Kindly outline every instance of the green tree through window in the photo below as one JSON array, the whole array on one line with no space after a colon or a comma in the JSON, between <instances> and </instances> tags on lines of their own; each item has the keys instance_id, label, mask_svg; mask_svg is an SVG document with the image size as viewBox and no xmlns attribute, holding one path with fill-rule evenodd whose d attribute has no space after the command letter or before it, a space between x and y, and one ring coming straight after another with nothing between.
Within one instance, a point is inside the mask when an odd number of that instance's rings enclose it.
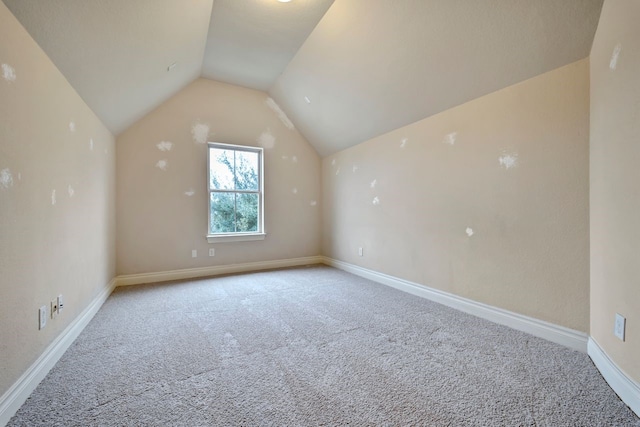
<instances>
[{"instance_id":1,"label":"green tree through window","mask_svg":"<svg viewBox=\"0 0 640 427\"><path fill-rule=\"evenodd\" d=\"M211 143L209 147L209 185L210 199L209 234L254 233L262 232L261 217L262 185L261 181L262 163L262 150L258 148L227 145Z\"/></svg>"}]
</instances>

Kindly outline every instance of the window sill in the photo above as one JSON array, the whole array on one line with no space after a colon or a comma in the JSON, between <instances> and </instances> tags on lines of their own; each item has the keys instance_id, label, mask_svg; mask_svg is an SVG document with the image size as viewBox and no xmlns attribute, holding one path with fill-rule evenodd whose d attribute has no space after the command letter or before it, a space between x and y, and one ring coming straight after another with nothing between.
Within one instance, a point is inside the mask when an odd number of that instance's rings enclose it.
<instances>
[{"instance_id":1,"label":"window sill","mask_svg":"<svg viewBox=\"0 0 640 427\"><path fill-rule=\"evenodd\" d=\"M234 242L251 241L255 241L264 240L266 236L266 233L239 233L235 234L221 234L207 235L207 239L208 243L215 243Z\"/></svg>"}]
</instances>

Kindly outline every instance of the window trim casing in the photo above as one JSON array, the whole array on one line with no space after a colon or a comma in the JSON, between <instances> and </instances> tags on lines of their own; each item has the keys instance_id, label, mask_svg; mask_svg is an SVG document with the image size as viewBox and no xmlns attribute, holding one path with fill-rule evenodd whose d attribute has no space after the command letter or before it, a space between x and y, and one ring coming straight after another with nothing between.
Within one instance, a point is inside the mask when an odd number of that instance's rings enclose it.
<instances>
[{"instance_id":1,"label":"window trim casing","mask_svg":"<svg viewBox=\"0 0 640 427\"><path fill-rule=\"evenodd\" d=\"M260 147L245 146L239 145L215 142L207 142L207 212L207 239L208 243L216 243L265 240L266 235L264 223L264 149ZM259 202L258 217L258 231L254 232L210 233L211 219L211 173L210 166L211 148L215 148L228 149L236 151L252 152L258 154L258 169L259 185L258 196ZM237 191L228 190L227 192L237 193ZM254 195L255 192L248 192Z\"/></svg>"}]
</instances>

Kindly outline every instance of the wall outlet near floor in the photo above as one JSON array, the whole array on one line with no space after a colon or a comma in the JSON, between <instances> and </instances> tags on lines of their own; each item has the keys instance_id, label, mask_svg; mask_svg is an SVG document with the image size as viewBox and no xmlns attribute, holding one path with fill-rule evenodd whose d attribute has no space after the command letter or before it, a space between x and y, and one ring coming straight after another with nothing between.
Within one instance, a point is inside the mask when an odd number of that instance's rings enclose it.
<instances>
[{"instance_id":1,"label":"wall outlet near floor","mask_svg":"<svg viewBox=\"0 0 640 427\"><path fill-rule=\"evenodd\" d=\"M58 307L57 298L50 302L50 313L51 319L55 319L58 313Z\"/></svg>"},{"instance_id":2,"label":"wall outlet near floor","mask_svg":"<svg viewBox=\"0 0 640 427\"><path fill-rule=\"evenodd\" d=\"M192 256L192 258L197 258L197 250L193 249L191 254Z\"/></svg>"},{"instance_id":3,"label":"wall outlet near floor","mask_svg":"<svg viewBox=\"0 0 640 427\"><path fill-rule=\"evenodd\" d=\"M215 255L215 248L209 248L209 257L214 257Z\"/></svg>"},{"instance_id":4,"label":"wall outlet near floor","mask_svg":"<svg viewBox=\"0 0 640 427\"><path fill-rule=\"evenodd\" d=\"M358 254L361 258L363 255L363 247L359 247L358 250Z\"/></svg>"},{"instance_id":5,"label":"wall outlet near floor","mask_svg":"<svg viewBox=\"0 0 640 427\"><path fill-rule=\"evenodd\" d=\"M626 318L621 315L617 313L616 312L615 318L614 331L614 335L620 339L620 340L625 341L625 334Z\"/></svg>"},{"instance_id":6,"label":"wall outlet near floor","mask_svg":"<svg viewBox=\"0 0 640 427\"><path fill-rule=\"evenodd\" d=\"M63 299L63 295L61 294L57 297L58 313L61 313L64 307Z\"/></svg>"},{"instance_id":7,"label":"wall outlet near floor","mask_svg":"<svg viewBox=\"0 0 640 427\"><path fill-rule=\"evenodd\" d=\"M47 311L46 306L43 306L39 308L39 330L43 329L46 325L47 317Z\"/></svg>"}]
</instances>

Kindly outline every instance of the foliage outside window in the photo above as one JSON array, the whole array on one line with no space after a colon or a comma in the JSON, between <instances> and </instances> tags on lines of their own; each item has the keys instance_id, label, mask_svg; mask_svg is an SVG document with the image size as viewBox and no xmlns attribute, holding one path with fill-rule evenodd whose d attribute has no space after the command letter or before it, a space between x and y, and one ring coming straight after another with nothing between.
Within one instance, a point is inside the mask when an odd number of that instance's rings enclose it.
<instances>
[{"instance_id":1,"label":"foliage outside window","mask_svg":"<svg viewBox=\"0 0 640 427\"><path fill-rule=\"evenodd\" d=\"M215 143L209 143L208 150L209 221L208 238L214 238L224 236L244 236L259 235L263 233L263 188L262 183L263 153L261 148L248 147Z\"/></svg>"}]
</instances>

